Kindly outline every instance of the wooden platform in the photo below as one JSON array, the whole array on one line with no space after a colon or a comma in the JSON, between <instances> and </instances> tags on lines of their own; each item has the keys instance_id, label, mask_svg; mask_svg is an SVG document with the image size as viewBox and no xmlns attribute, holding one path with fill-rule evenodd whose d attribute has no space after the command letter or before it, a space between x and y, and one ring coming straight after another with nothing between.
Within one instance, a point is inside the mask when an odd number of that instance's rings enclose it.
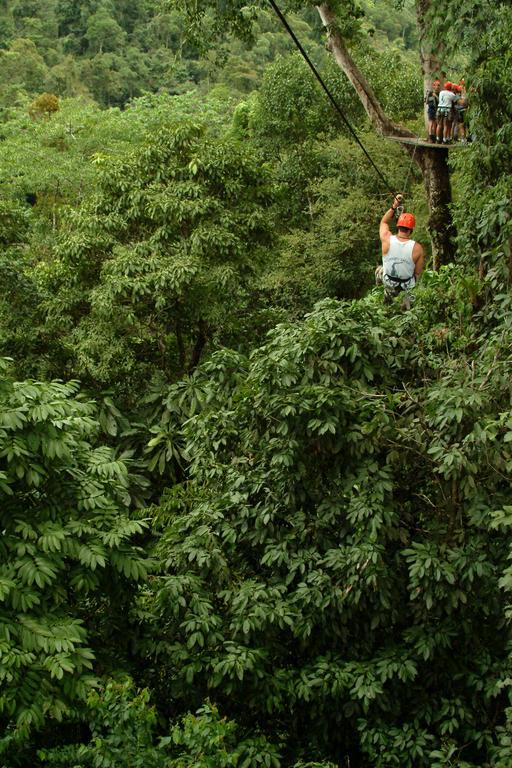
<instances>
[{"instance_id":1,"label":"wooden platform","mask_svg":"<svg viewBox=\"0 0 512 768\"><path fill-rule=\"evenodd\" d=\"M409 144L409 145L431 149L448 150L464 148L468 144L464 144L457 142L449 144L444 144L432 143L419 138L415 138L395 136L388 136L390 135L384 137L386 138L401 143Z\"/></svg>"}]
</instances>

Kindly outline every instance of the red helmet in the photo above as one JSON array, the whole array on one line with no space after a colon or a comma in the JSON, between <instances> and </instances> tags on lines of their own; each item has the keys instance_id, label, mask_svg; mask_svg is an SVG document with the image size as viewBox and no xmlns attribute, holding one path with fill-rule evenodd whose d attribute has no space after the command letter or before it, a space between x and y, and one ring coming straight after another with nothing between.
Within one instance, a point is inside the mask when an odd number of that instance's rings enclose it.
<instances>
[{"instance_id":1,"label":"red helmet","mask_svg":"<svg viewBox=\"0 0 512 768\"><path fill-rule=\"evenodd\" d=\"M459 93L463 92L462 91L462 87L459 85L453 85L453 88L454 92Z\"/></svg>"},{"instance_id":2,"label":"red helmet","mask_svg":"<svg viewBox=\"0 0 512 768\"><path fill-rule=\"evenodd\" d=\"M415 226L416 222L415 217L412 213L402 213L399 217L397 221L397 227L403 227L412 230L416 227Z\"/></svg>"},{"instance_id":3,"label":"red helmet","mask_svg":"<svg viewBox=\"0 0 512 768\"><path fill-rule=\"evenodd\" d=\"M435 80L434 79L432 83L433 85L434 86L440 86L441 84L440 80L436 79Z\"/></svg>"},{"instance_id":4,"label":"red helmet","mask_svg":"<svg viewBox=\"0 0 512 768\"><path fill-rule=\"evenodd\" d=\"M453 85L450 81L446 81L448 82L445 82L444 87L445 90L452 90L453 86Z\"/></svg>"}]
</instances>

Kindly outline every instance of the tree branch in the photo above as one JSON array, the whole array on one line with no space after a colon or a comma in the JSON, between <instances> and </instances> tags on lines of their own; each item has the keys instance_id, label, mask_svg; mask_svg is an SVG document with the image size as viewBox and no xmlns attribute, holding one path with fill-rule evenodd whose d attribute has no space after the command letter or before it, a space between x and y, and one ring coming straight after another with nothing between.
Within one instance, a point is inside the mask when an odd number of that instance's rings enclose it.
<instances>
[{"instance_id":1,"label":"tree branch","mask_svg":"<svg viewBox=\"0 0 512 768\"><path fill-rule=\"evenodd\" d=\"M204 320L200 318L198 325L198 333L194 347L192 351L190 362L187 371L190 375L199 364L203 350L208 340L207 330L207 326Z\"/></svg>"},{"instance_id":2,"label":"tree branch","mask_svg":"<svg viewBox=\"0 0 512 768\"><path fill-rule=\"evenodd\" d=\"M395 123L387 116L369 84L350 54L343 38L338 30L336 16L328 2L316 6L323 24L327 31L328 45L337 63L353 86L374 128L383 136L393 135L411 138L415 138L414 134L404 126Z\"/></svg>"}]
</instances>

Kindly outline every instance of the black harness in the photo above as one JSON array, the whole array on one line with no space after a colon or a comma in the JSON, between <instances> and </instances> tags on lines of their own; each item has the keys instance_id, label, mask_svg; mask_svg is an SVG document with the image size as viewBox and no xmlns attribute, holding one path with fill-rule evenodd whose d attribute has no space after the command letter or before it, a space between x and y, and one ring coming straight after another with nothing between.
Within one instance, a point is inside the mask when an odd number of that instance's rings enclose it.
<instances>
[{"instance_id":1,"label":"black harness","mask_svg":"<svg viewBox=\"0 0 512 768\"><path fill-rule=\"evenodd\" d=\"M404 284L409 282L414 276L414 275L409 276L411 277L406 278L402 278L391 276L387 274L386 275L387 279L398 284Z\"/></svg>"}]
</instances>

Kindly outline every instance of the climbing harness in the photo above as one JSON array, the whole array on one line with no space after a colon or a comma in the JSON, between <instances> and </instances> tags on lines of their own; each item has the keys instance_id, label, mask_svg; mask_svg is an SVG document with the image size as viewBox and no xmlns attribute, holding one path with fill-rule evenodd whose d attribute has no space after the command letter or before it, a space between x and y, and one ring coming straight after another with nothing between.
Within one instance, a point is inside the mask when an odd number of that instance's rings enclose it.
<instances>
[{"instance_id":1,"label":"climbing harness","mask_svg":"<svg viewBox=\"0 0 512 768\"><path fill-rule=\"evenodd\" d=\"M385 274L386 278L393 283L394 283L400 286L405 285L411 282L411 277L404 278L400 278L395 276L391 276L387 274Z\"/></svg>"},{"instance_id":2,"label":"climbing harness","mask_svg":"<svg viewBox=\"0 0 512 768\"><path fill-rule=\"evenodd\" d=\"M323 89L330 101L332 105L343 121L356 142L359 146L379 177L394 198L397 194L391 191L391 186L368 152L359 138L355 130L344 113L315 66L312 62L284 15L279 8L274 0L269 0L270 4L286 30Z\"/></svg>"}]
</instances>

